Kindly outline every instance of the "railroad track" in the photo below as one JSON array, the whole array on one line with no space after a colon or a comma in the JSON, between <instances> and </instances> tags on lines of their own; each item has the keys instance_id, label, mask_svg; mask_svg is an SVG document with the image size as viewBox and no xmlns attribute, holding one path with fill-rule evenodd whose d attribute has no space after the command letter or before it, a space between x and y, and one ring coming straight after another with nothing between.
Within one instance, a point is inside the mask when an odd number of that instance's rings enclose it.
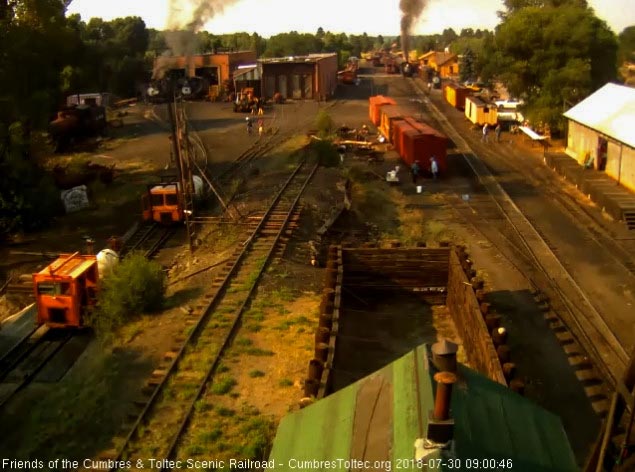
<instances>
[{"instance_id":1,"label":"railroad track","mask_svg":"<svg viewBox=\"0 0 635 472\"><path fill-rule=\"evenodd\" d=\"M99 460L131 460L134 466L137 459L152 457L171 458L175 456L182 437L187 431L188 424L197 402L213 382L220 359L240 327L242 315L249 303L262 274L275 255L287 231L288 223L293 219L300 196L318 167L304 160L293 172L282 186L251 235L233 254L223 267L221 274L212 281L209 292L204 296L206 303L196 306L192 313L192 329L180 348L165 354L165 365L154 372L143 393L145 397L135 404L139 409L133 424L129 427L125 436L114 441L119 447L102 455ZM116 466L108 470L120 470Z\"/></svg>"},{"instance_id":2,"label":"railroad track","mask_svg":"<svg viewBox=\"0 0 635 472\"><path fill-rule=\"evenodd\" d=\"M628 359L627 354L596 309L555 254L556 249L545 240L504 191L482 161L477 158L463 137L459 135L451 124L428 99L423 99L448 136L457 144L457 152L461 153L488 195L484 202L465 202L470 209L462 214L478 228L483 226L483 216L474 222L474 211L489 215L496 228L511 243L515 253L524 263L523 273L527 276L536 290L548 295L553 310L548 319L561 343L567 353L577 353L576 359L589 358L595 370L595 375L613 389L625 369ZM603 401L593 407L601 413L609 406ZM411 78L411 83L419 95L426 96ZM492 218L492 212L498 216Z\"/></svg>"},{"instance_id":3,"label":"railroad track","mask_svg":"<svg viewBox=\"0 0 635 472\"><path fill-rule=\"evenodd\" d=\"M120 253L120 257L125 257L125 255L133 251L142 251L147 259L154 257L176 231L176 228L171 226L167 227L163 227L157 223L149 223L137 226L135 231L131 233L125 241Z\"/></svg>"},{"instance_id":4,"label":"railroad track","mask_svg":"<svg viewBox=\"0 0 635 472\"><path fill-rule=\"evenodd\" d=\"M0 409L21 390L29 384L41 370L62 348L72 337L72 332L68 331L51 330L44 325L40 325L30 332L0 359Z\"/></svg>"}]
</instances>

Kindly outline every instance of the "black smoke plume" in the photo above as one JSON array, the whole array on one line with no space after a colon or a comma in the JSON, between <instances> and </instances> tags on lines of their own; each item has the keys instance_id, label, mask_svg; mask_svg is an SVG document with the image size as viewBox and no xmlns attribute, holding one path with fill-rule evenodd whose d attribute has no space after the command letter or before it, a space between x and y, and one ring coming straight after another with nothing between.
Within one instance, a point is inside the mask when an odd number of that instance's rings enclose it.
<instances>
[{"instance_id":1,"label":"black smoke plume","mask_svg":"<svg viewBox=\"0 0 635 472\"><path fill-rule=\"evenodd\" d=\"M224 8L238 2L238 0L170 0L167 25L165 36L166 42L169 49L164 56L191 56L197 52L197 40L196 33L202 30L205 24L217 14L223 12ZM171 65L171 61L167 59L160 62L153 72L153 78L160 79Z\"/></svg>"},{"instance_id":2,"label":"black smoke plume","mask_svg":"<svg viewBox=\"0 0 635 472\"><path fill-rule=\"evenodd\" d=\"M412 28L426 6L426 0L400 0L400 8L402 13L401 24L401 39L402 51L404 56L404 60L408 61L409 43L409 39Z\"/></svg>"}]
</instances>

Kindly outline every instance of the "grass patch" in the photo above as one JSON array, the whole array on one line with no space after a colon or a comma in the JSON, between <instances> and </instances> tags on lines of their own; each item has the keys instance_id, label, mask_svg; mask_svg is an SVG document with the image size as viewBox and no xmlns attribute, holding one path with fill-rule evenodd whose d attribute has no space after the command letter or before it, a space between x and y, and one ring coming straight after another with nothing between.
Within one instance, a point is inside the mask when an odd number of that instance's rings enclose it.
<instances>
[{"instance_id":1,"label":"grass patch","mask_svg":"<svg viewBox=\"0 0 635 472\"><path fill-rule=\"evenodd\" d=\"M230 370L229 367L223 364L219 364L217 368L217 373L224 373L229 371Z\"/></svg>"},{"instance_id":2,"label":"grass patch","mask_svg":"<svg viewBox=\"0 0 635 472\"><path fill-rule=\"evenodd\" d=\"M253 345L253 341L251 339L247 338L238 338L240 339L236 340L236 345L241 346L249 346Z\"/></svg>"},{"instance_id":3,"label":"grass patch","mask_svg":"<svg viewBox=\"0 0 635 472\"><path fill-rule=\"evenodd\" d=\"M281 387L288 387L293 386L293 381L287 378L284 378L280 380L278 384Z\"/></svg>"},{"instance_id":4,"label":"grass patch","mask_svg":"<svg viewBox=\"0 0 635 472\"><path fill-rule=\"evenodd\" d=\"M265 375L265 373L259 370L253 370L249 372L249 376L252 378L257 378L266 376Z\"/></svg>"},{"instance_id":5,"label":"grass patch","mask_svg":"<svg viewBox=\"0 0 635 472\"><path fill-rule=\"evenodd\" d=\"M218 409L217 407L217 412L220 416L225 417L232 417L236 414L235 410L229 408L223 407L219 407Z\"/></svg>"},{"instance_id":6,"label":"grass patch","mask_svg":"<svg viewBox=\"0 0 635 472\"><path fill-rule=\"evenodd\" d=\"M227 376L221 376L212 386L211 390L213 394L219 395L223 395L229 393L237 383L235 379L231 377Z\"/></svg>"},{"instance_id":7,"label":"grass patch","mask_svg":"<svg viewBox=\"0 0 635 472\"><path fill-rule=\"evenodd\" d=\"M250 347L246 349L245 348L245 353L252 356L272 356L276 354L273 351L261 349L261 348L254 347Z\"/></svg>"},{"instance_id":8,"label":"grass patch","mask_svg":"<svg viewBox=\"0 0 635 472\"><path fill-rule=\"evenodd\" d=\"M249 324L245 327L247 331L254 333L259 332L261 331L263 327L262 324L256 323L251 323L253 324Z\"/></svg>"}]
</instances>

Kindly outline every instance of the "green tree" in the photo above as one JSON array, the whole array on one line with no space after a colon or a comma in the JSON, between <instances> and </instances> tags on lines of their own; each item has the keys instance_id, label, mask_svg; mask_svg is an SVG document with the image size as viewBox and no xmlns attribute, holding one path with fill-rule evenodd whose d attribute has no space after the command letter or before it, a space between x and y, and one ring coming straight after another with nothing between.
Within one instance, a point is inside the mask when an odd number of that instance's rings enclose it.
<instances>
[{"instance_id":1,"label":"green tree","mask_svg":"<svg viewBox=\"0 0 635 472\"><path fill-rule=\"evenodd\" d=\"M524 7L510 13L497 29L494 44L486 42L487 47L494 46L495 50L489 57L489 72L495 71L513 95L526 97L528 104L527 116L536 121L545 121L555 128L561 123L560 116L564 101L577 102L608 81L615 79L617 43L615 36L604 21L597 18L584 2L572 0L557 6Z\"/></svg>"},{"instance_id":2,"label":"green tree","mask_svg":"<svg viewBox=\"0 0 635 472\"><path fill-rule=\"evenodd\" d=\"M460 80L463 81L472 80L476 80L477 75L476 70L475 57L473 52L469 47L463 51L462 57L460 63Z\"/></svg>"},{"instance_id":3,"label":"green tree","mask_svg":"<svg viewBox=\"0 0 635 472\"><path fill-rule=\"evenodd\" d=\"M618 38L619 42L618 63L621 64L626 61L631 62L635 62L635 25L627 27L619 34Z\"/></svg>"}]
</instances>

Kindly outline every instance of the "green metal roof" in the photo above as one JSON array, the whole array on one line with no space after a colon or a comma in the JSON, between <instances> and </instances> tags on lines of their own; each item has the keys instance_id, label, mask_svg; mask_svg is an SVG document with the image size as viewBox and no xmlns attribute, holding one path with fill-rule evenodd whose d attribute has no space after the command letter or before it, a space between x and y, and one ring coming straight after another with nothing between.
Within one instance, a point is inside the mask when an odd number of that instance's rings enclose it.
<instances>
[{"instance_id":1,"label":"green metal roof","mask_svg":"<svg viewBox=\"0 0 635 472\"><path fill-rule=\"evenodd\" d=\"M301 410L288 414L280 423L270 456L275 462L277 470L351 470L377 467L373 470L420 470L415 462L415 439L425 437L429 410L433 409L434 371L428 368L428 346L422 345L379 371ZM474 470L510 470L514 472L565 472L578 471L571 448L559 418L512 391L459 364L458 382L454 385L451 402L451 415L455 421L453 445L443 452L435 450L425 457L424 464L433 459L443 460L445 466L435 462L434 470L458 470L468 470L468 459ZM496 468L477 466L472 459L496 459ZM364 467L356 467L352 460L369 461ZM501 461L508 459L512 467L500 468Z\"/></svg>"}]
</instances>

